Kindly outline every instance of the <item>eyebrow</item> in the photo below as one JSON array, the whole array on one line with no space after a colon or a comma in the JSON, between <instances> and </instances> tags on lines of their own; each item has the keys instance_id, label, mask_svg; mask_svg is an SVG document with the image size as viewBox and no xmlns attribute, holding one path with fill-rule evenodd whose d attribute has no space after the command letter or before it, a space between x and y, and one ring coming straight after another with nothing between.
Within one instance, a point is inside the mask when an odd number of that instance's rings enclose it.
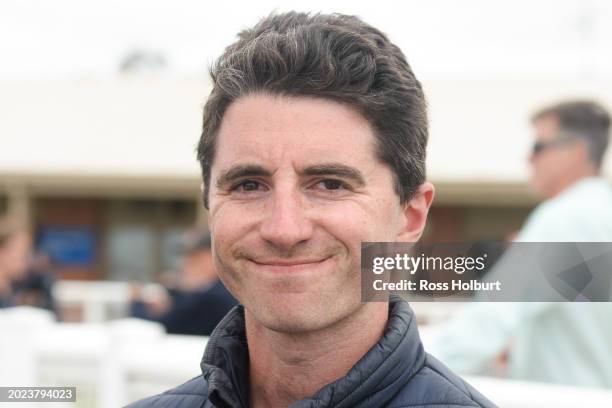
<instances>
[{"instance_id":1,"label":"eyebrow","mask_svg":"<svg viewBox=\"0 0 612 408\"><path fill-rule=\"evenodd\" d=\"M366 184L365 179L361 172L356 168L339 163L323 163L307 167L299 172L301 175L312 176L334 176L352 181L357 187L361 187ZM274 173L260 165L252 164L245 164L243 165L237 165L221 172L217 179L215 184L218 189L222 188L227 185L232 183L239 179L247 177L271 177Z\"/></svg>"},{"instance_id":2,"label":"eyebrow","mask_svg":"<svg viewBox=\"0 0 612 408\"><path fill-rule=\"evenodd\" d=\"M361 187L365 185L365 178L359 170L353 167L338 163L324 163L322 164L316 165L305 168L302 173L308 176L334 176L350 180L358 186L356 187Z\"/></svg>"},{"instance_id":3,"label":"eyebrow","mask_svg":"<svg viewBox=\"0 0 612 408\"><path fill-rule=\"evenodd\" d=\"M249 164L241 165L234 166L227 170L222 171L218 177L216 183L216 187L219 189L227 185L232 183L237 180L246 177L257 177L255 176L264 177L268 177L272 176L272 172L259 165Z\"/></svg>"}]
</instances>

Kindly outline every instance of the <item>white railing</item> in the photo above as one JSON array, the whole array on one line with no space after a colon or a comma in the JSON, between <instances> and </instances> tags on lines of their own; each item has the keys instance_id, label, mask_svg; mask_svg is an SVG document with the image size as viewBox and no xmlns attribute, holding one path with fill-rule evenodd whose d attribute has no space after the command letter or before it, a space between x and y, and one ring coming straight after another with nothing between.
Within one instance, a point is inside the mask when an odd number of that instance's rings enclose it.
<instances>
[{"instance_id":1,"label":"white railing","mask_svg":"<svg viewBox=\"0 0 612 408\"><path fill-rule=\"evenodd\" d=\"M77 402L53 406L100 408L114 408L123 406L132 401L172 388L197 375L200 371L199 364L207 341L207 337L167 335L162 326L157 323L136 319L125 319L102 323L54 323L52 315L47 312L26 308L15 308L0 312L0 386L75 386L77 390Z\"/></svg>"},{"instance_id":2,"label":"white railing","mask_svg":"<svg viewBox=\"0 0 612 408\"><path fill-rule=\"evenodd\" d=\"M52 404L59 407L98 408L115 408L147 396L159 393L176 386L199 374L202 355L207 341L207 337L167 335L160 324L136 319L125 319L102 323L56 323L50 313L30 308L15 308L0 311L0 386L77 386L77 403ZM612 390L595 389L479 377L467 377L466 381L503 408L559 408L583 406L612 407ZM31 404L27 407L47 407L47 402L37 405ZM20 408L24 406L16 403L11 405Z\"/></svg>"},{"instance_id":3,"label":"white railing","mask_svg":"<svg viewBox=\"0 0 612 408\"><path fill-rule=\"evenodd\" d=\"M80 311L82 322L102 322L128 316L129 310L131 284L126 282L98 281L82 281L62 280L55 283L53 287L53 296L60 311L71 309ZM161 285L149 283L143 286L141 292L144 297L152 296L164 290Z\"/></svg>"},{"instance_id":4,"label":"white railing","mask_svg":"<svg viewBox=\"0 0 612 408\"><path fill-rule=\"evenodd\" d=\"M612 407L612 390L593 388L558 385L483 377L475 377L463 376L467 382L502 408L565 408L588 407Z\"/></svg>"}]
</instances>

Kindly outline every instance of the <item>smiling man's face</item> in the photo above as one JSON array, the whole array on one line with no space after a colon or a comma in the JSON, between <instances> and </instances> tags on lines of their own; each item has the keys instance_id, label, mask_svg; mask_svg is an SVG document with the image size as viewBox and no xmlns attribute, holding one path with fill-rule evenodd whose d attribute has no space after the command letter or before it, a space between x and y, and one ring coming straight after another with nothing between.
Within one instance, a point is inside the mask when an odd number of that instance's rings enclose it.
<instances>
[{"instance_id":1,"label":"smiling man's face","mask_svg":"<svg viewBox=\"0 0 612 408\"><path fill-rule=\"evenodd\" d=\"M410 211L400 204L394 185L392 170L379 161L375 153L375 135L368 121L360 114L343 104L319 98L250 95L235 101L225 113L217 138L216 152L211 172L209 225L213 240L213 254L216 267L223 282L259 323L273 330L295 333L323 329L356 312L362 305L360 301L360 245L362 241L406 241L418 239L425 219L412 220Z\"/></svg>"}]
</instances>

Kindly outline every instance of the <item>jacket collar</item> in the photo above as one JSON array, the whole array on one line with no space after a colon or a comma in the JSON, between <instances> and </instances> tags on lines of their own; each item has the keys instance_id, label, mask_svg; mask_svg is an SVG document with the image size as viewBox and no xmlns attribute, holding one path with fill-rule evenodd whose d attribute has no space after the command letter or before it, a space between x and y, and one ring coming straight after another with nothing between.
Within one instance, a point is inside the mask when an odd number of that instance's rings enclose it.
<instances>
[{"instance_id":1,"label":"jacket collar","mask_svg":"<svg viewBox=\"0 0 612 408\"><path fill-rule=\"evenodd\" d=\"M345 376L325 386L311 397L294 403L291 408L324 407L339 407L382 406L396 394L424 364L425 354L418 333L413 313L407 302L396 296L392 296L390 300L388 325L383 336L349 371ZM244 308L240 305L233 308L219 324L210 337L201 365L203 376L208 382L208 397L214 405L220 407L248 407L249 395L248 384L249 360L244 321Z\"/></svg>"}]
</instances>

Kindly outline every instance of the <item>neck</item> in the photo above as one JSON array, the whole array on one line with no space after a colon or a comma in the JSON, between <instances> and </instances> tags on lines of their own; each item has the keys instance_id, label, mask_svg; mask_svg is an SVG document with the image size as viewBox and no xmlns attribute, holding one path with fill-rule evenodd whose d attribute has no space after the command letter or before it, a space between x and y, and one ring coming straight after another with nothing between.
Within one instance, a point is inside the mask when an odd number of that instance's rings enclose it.
<instances>
[{"instance_id":1,"label":"neck","mask_svg":"<svg viewBox=\"0 0 612 408\"><path fill-rule=\"evenodd\" d=\"M554 197L558 195L576 183L586 178L598 176L599 172L593 168L589 167L584 169L581 171L576 171L561 180L557 184L557 188L552 191L548 196L550 198Z\"/></svg>"},{"instance_id":2,"label":"neck","mask_svg":"<svg viewBox=\"0 0 612 408\"><path fill-rule=\"evenodd\" d=\"M313 395L324 386L344 376L360 358L382 338L388 319L388 303L365 303L356 313L329 327L314 332L304 333L283 333L271 330L258 323L249 312L245 309L245 320L250 360L249 376L250 380L250 406L255 408L262 407L285 407L296 401Z\"/></svg>"}]
</instances>

